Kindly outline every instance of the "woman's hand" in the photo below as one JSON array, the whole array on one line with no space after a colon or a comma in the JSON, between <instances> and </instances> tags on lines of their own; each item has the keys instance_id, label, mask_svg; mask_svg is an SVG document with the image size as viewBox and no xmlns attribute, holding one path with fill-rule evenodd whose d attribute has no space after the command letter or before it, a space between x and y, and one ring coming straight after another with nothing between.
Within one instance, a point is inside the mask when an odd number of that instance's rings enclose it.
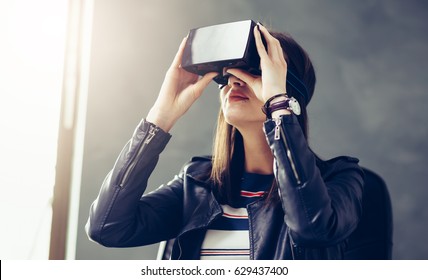
<instances>
[{"instance_id":1,"label":"woman's hand","mask_svg":"<svg viewBox=\"0 0 428 280\"><path fill-rule=\"evenodd\" d=\"M283 50L278 39L272 36L265 27L258 23L254 29L254 33L257 50L260 57L260 65L262 72L262 76L252 75L245 71L238 69L229 69L226 71L245 82L255 93L259 100L265 102L274 95L286 92L286 86L287 64L285 60ZM267 51L262 41L262 34L267 44Z\"/></svg>"},{"instance_id":2,"label":"woman's hand","mask_svg":"<svg viewBox=\"0 0 428 280\"><path fill-rule=\"evenodd\" d=\"M174 59L166 74L158 97L155 103L147 115L146 120L157 125L165 131L168 132L179 118L186 113L191 106L201 95L203 91L209 83L218 73L208 73L201 78L197 75L186 71L180 65L187 37L184 38Z\"/></svg>"}]
</instances>

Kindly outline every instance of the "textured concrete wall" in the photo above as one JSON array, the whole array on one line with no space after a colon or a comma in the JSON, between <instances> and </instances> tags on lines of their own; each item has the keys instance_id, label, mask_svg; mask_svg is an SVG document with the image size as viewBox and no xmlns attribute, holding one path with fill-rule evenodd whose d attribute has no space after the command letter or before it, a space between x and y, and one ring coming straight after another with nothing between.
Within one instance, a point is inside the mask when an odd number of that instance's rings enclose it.
<instances>
[{"instance_id":1,"label":"textured concrete wall","mask_svg":"<svg viewBox=\"0 0 428 280\"><path fill-rule=\"evenodd\" d=\"M139 120L146 115L156 97L164 75L181 40L190 28L245 19L259 20L276 29L291 33L309 53L316 67L318 80L315 94L309 107L310 127L310 142L314 150L324 158L345 154L360 158L361 164L378 172L388 184L394 209L394 259L428 259L428 244L424 241L428 233L427 147L428 95L428 70L427 3L423 1L376 0L314 1L308 0L278 1L229 1L223 0L209 1L187 0L174 1L136 0L101 0L95 2L87 121L76 259L149 259L155 257L157 246L128 249L107 249L89 242L83 230L90 204L97 195L99 187ZM203 96L177 124L171 132L173 136L150 180L151 189L169 180L192 155L210 153L215 118L218 110L218 95L216 87L212 84Z\"/></svg>"}]
</instances>

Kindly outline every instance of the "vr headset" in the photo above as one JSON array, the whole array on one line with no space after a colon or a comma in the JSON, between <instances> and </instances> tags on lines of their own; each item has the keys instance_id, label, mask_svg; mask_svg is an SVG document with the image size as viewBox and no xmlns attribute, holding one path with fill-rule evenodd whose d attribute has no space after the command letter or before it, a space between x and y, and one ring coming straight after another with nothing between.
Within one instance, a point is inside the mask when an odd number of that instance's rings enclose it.
<instances>
[{"instance_id":1,"label":"vr headset","mask_svg":"<svg viewBox=\"0 0 428 280\"><path fill-rule=\"evenodd\" d=\"M229 74L223 71L227 68L239 68L245 70L254 75L261 75L260 62L260 58L257 51L253 32L254 28L257 24L251 20L247 20L191 29L187 39L182 58L181 67L188 71L202 76L209 72L221 73L213 79L220 85L224 85L228 83ZM308 96L306 88L302 81L293 73L288 68L287 83L294 88L303 96L306 102ZM264 43L266 48L266 44L262 37Z\"/></svg>"}]
</instances>

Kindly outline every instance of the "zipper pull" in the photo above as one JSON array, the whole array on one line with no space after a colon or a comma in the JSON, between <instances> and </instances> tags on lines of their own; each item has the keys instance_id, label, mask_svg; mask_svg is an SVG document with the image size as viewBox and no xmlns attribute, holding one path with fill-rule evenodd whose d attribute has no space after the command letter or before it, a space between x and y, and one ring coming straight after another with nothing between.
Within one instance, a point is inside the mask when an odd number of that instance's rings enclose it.
<instances>
[{"instance_id":1,"label":"zipper pull","mask_svg":"<svg viewBox=\"0 0 428 280\"><path fill-rule=\"evenodd\" d=\"M144 142L145 144L149 144L152 139L155 135L159 129L157 127L151 126L149 129L148 135Z\"/></svg>"},{"instance_id":2,"label":"zipper pull","mask_svg":"<svg viewBox=\"0 0 428 280\"><path fill-rule=\"evenodd\" d=\"M275 125L276 123L274 135L274 140L279 140L280 138L280 132L281 126L280 128L281 123L281 119L280 118L276 118L278 119L275 119Z\"/></svg>"}]
</instances>

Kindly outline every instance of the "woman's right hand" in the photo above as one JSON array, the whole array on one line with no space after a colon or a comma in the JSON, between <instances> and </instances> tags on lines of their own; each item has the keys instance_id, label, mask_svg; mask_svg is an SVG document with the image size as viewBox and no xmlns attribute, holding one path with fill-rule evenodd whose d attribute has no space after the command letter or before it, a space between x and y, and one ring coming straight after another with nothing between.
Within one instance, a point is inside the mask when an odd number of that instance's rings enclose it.
<instances>
[{"instance_id":1,"label":"woman's right hand","mask_svg":"<svg viewBox=\"0 0 428 280\"><path fill-rule=\"evenodd\" d=\"M171 129L177 120L183 115L184 115L191 106L200 96L209 83L219 73L208 73L201 78L196 74L188 72L182 68L180 64L187 37L184 38L174 59L166 74L158 97L155 103L147 115L146 120L158 126L167 132Z\"/></svg>"}]
</instances>

